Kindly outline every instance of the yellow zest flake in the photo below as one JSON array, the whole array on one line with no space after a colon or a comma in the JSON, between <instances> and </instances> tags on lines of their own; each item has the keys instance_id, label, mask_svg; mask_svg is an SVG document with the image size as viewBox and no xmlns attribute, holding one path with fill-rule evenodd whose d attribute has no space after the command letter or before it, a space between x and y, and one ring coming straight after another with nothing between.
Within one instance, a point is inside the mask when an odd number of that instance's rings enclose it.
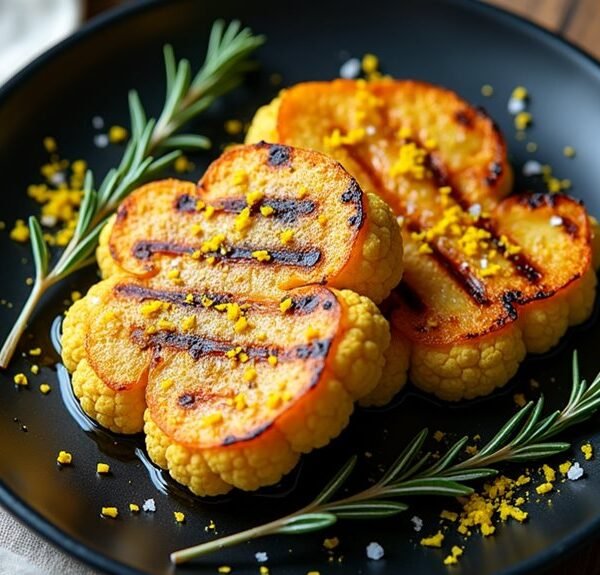
<instances>
[{"instance_id":1,"label":"yellow zest flake","mask_svg":"<svg viewBox=\"0 0 600 575\"><path fill-rule=\"evenodd\" d=\"M490 97L494 94L494 89L492 85L488 84L484 84L481 88L481 94L486 97Z\"/></svg>"},{"instance_id":2,"label":"yellow zest flake","mask_svg":"<svg viewBox=\"0 0 600 575\"><path fill-rule=\"evenodd\" d=\"M204 416L202 420L202 424L208 426L220 424L223 420L222 412L218 411Z\"/></svg>"},{"instance_id":3,"label":"yellow zest flake","mask_svg":"<svg viewBox=\"0 0 600 575\"><path fill-rule=\"evenodd\" d=\"M446 207L449 205L450 201L450 195L452 192L452 188L449 186L441 186L438 191L441 195L440 200L442 207Z\"/></svg>"},{"instance_id":4,"label":"yellow zest flake","mask_svg":"<svg viewBox=\"0 0 600 575\"><path fill-rule=\"evenodd\" d=\"M247 185L248 181L248 175L246 171L239 169L241 170L237 170L233 173L232 182L233 180L233 185Z\"/></svg>"},{"instance_id":5,"label":"yellow zest flake","mask_svg":"<svg viewBox=\"0 0 600 575\"><path fill-rule=\"evenodd\" d=\"M281 313L285 313L292 308L293 304L293 302L292 298L287 297L289 298L287 298L280 302L279 306Z\"/></svg>"},{"instance_id":6,"label":"yellow zest flake","mask_svg":"<svg viewBox=\"0 0 600 575\"><path fill-rule=\"evenodd\" d=\"M59 464L64 465L70 465L72 462L72 454L68 452L61 450L58 455L56 459Z\"/></svg>"},{"instance_id":7,"label":"yellow zest flake","mask_svg":"<svg viewBox=\"0 0 600 575\"><path fill-rule=\"evenodd\" d=\"M440 518L448 520L454 522L458 519L458 513L449 511L447 510L443 510L440 514Z\"/></svg>"},{"instance_id":8,"label":"yellow zest flake","mask_svg":"<svg viewBox=\"0 0 600 575\"><path fill-rule=\"evenodd\" d=\"M33 364L30 368L31 373L35 375L36 375L39 373L40 369L39 365L35 364Z\"/></svg>"},{"instance_id":9,"label":"yellow zest flake","mask_svg":"<svg viewBox=\"0 0 600 575\"><path fill-rule=\"evenodd\" d=\"M269 575L270 573L269 568L263 565L262 564L259 568L259 571L260 575Z\"/></svg>"},{"instance_id":10,"label":"yellow zest flake","mask_svg":"<svg viewBox=\"0 0 600 575\"><path fill-rule=\"evenodd\" d=\"M157 327L160 330L169 331L173 331L177 330L175 325L172 321L162 318L158 320Z\"/></svg>"},{"instance_id":11,"label":"yellow zest flake","mask_svg":"<svg viewBox=\"0 0 600 575\"><path fill-rule=\"evenodd\" d=\"M249 207L253 206L264 198L264 193L261 191L256 191L248 192L246 195L246 202Z\"/></svg>"},{"instance_id":12,"label":"yellow zest flake","mask_svg":"<svg viewBox=\"0 0 600 575\"><path fill-rule=\"evenodd\" d=\"M269 355L267 359L267 362L272 366L276 366L278 362L278 360L277 356L273 355Z\"/></svg>"},{"instance_id":13,"label":"yellow zest flake","mask_svg":"<svg viewBox=\"0 0 600 575\"><path fill-rule=\"evenodd\" d=\"M190 254L192 259L198 260L201 258L202 254L203 253L199 250L195 250ZM210 259L209 257L208 259Z\"/></svg>"},{"instance_id":14,"label":"yellow zest flake","mask_svg":"<svg viewBox=\"0 0 600 575\"><path fill-rule=\"evenodd\" d=\"M522 251L521 247L511 242L506 235L501 235L498 244L500 247L504 248L505 253L508 255L516 255Z\"/></svg>"},{"instance_id":15,"label":"yellow zest flake","mask_svg":"<svg viewBox=\"0 0 600 575\"><path fill-rule=\"evenodd\" d=\"M524 100L528 98L528 92L526 88L522 86L517 86L513 91L510 97L519 100Z\"/></svg>"},{"instance_id":16,"label":"yellow zest flake","mask_svg":"<svg viewBox=\"0 0 600 575\"><path fill-rule=\"evenodd\" d=\"M453 565L458 563L458 558L463 555L464 551L461 547L455 545L452 547L451 552L444 560L443 563L446 565Z\"/></svg>"},{"instance_id":17,"label":"yellow zest flake","mask_svg":"<svg viewBox=\"0 0 600 575\"><path fill-rule=\"evenodd\" d=\"M174 164L174 168L177 173L183 173L190 172L196 167L185 155L181 155L175 160Z\"/></svg>"},{"instance_id":18,"label":"yellow zest flake","mask_svg":"<svg viewBox=\"0 0 600 575\"><path fill-rule=\"evenodd\" d=\"M45 395L49 393L51 391L51 387L50 385L46 383L42 383L39 387L41 393Z\"/></svg>"},{"instance_id":19,"label":"yellow zest flake","mask_svg":"<svg viewBox=\"0 0 600 575\"><path fill-rule=\"evenodd\" d=\"M516 129L520 130L524 130L531 125L533 120L532 115L528 112L521 112L516 115L514 120Z\"/></svg>"},{"instance_id":20,"label":"yellow zest flake","mask_svg":"<svg viewBox=\"0 0 600 575\"><path fill-rule=\"evenodd\" d=\"M13 378L13 380L16 385L23 386L27 386L28 384L28 380L27 376L23 373L17 373Z\"/></svg>"},{"instance_id":21,"label":"yellow zest flake","mask_svg":"<svg viewBox=\"0 0 600 575\"><path fill-rule=\"evenodd\" d=\"M242 315L240 307L238 303L234 302L235 303L230 303L226 304L227 319L231 321L237 321Z\"/></svg>"},{"instance_id":22,"label":"yellow zest flake","mask_svg":"<svg viewBox=\"0 0 600 575\"><path fill-rule=\"evenodd\" d=\"M542 471L544 474L546 482L551 482L555 481L556 477L556 473L554 469L546 464L543 464L542 469Z\"/></svg>"},{"instance_id":23,"label":"yellow zest flake","mask_svg":"<svg viewBox=\"0 0 600 575\"><path fill-rule=\"evenodd\" d=\"M256 336L257 341L264 341L268 338L267 337L266 333L262 332L261 332L256 335Z\"/></svg>"},{"instance_id":24,"label":"yellow zest flake","mask_svg":"<svg viewBox=\"0 0 600 575\"><path fill-rule=\"evenodd\" d=\"M249 357L247 353L241 351L238 357L238 358L241 363L246 363L248 360L249 362Z\"/></svg>"},{"instance_id":25,"label":"yellow zest flake","mask_svg":"<svg viewBox=\"0 0 600 575\"><path fill-rule=\"evenodd\" d=\"M398 157L390 169L390 176L395 177L405 175L409 175L419 180L424 178L425 174L425 168L424 163L426 156L426 151L418 146L413 142L409 142L401 145Z\"/></svg>"},{"instance_id":26,"label":"yellow zest flake","mask_svg":"<svg viewBox=\"0 0 600 575\"><path fill-rule=\"evenodd\" d=\"M243 393L239 393L234 397L233 402L235 406L236 410L240 411L246 408L248 404L247 405L247 400L245 395Z\"/></svg>"},{"instance_id":27,"label":"yellow zest flake","mask_svg":"<svg viewBox=\"0 0 600 575\"><path fill-rule=\"evenodd\" d=\"M227 134L232 135L236 135L241 133L243 129L243 125L241 121L237 119L228 119L224 124L224 128Z\"/></svg>"},{"instance_id":28,"label":"yellow zest flake","mask_svg":"<svg viewBox=\"0 0 600 575\"><path fill-rule=\"evenodd\" d=\"M124 142L128 137L128 131L123 127L116 125L110 127L108 135L109 140L112 144L116 144Z\"/></svg>"},{"instance_id":29,"label":"yellow zest flake","mask_svg":"<svg viewBox=\"0 0 600 575\"><path fill-rule=\"evenodd\" d=\"M237 359L237 356L242 352L242 348L241 347L237 347L231 349L226 352L226 357L230 359Z\"/></svg>"},{"instance_id":30,"label":"yellow zest flake","mask_svg":"<svg viewBox=\"0 0 600 575\"><path fill-rule=\"evenodd\" d=\"M365 74L369 75L378 70L379 66L379 60L377 56L370 53L368 53L363 56L361 64L362 69Z\"/></svg>"},{"instance_id":31,"label":"yellow zest flake","mask_svg":"<svg viewBox=\"0 0 600 575\"><path fill-rule=\"evenodd\" d=\"M71 298L72 302L75 302L81 299L82 295L81 292L77 291L72 291L71 294Z\"/></svg>"},{"instance_id":32,"label":"yellow zest flake","mask_svg":"<svg viewBox=\"0 0 600 575\"><path fill-rule=\"evenodd\" d=\"M539 494L544 494L548 493L553 490L553 484L549 482L548 482L541 484L536 487L536 492Z\"/></svg>"},{"instance_id":33,"label":"yellow zest flake","mask_svg":"<svg viewBox=\"0 0 600 575\"><path fill-rule=\"evenodd\" d=\"M423 243L419 245L418 252L420 254L429 254L433 253L433 251L429 244L425 243Z\"/></svg>"},{"instance_id":34,"label":"yellow zest flake","mask_svg":"<svg viewBox=\"0 0 600 575\"><path fill-rule=\"evenodd\" d=\"M501 266L498 264L488 264L486 268L484 268L480 269L479 273L481 277L487 277L497 275L501 270Z\"/></svg>"},{"instance_id":35,"label":"yellow zest flake","mask_svg":"<svg viewBox=\"0 0 600 575\"><path fill-rule=\"evenodd\" d=\"M104 517L109 517L114 519L118 517L118 511L117 507L102 507L101 511L101 515Z\"/></svg>"},{"instance_id":36,"label":"yellow zest flake","mask_svg":"<svg viewBox=\"0 0 600 575\"><path fill-rule=\"evenodd\" d=\"M164 391L168 391L174 384L175 383L173 379L172 378L169 378L162 380L160 385L162 390Z\"/></svg>"},{"instance_id":37,"label":"yellow zest flake","mask_svg":"<svg viewBox=\"0 0 600 575\"><path fill-rule=\"evenodd\" d=\"M13 241L22 242L27 242L30 237L30 232L28 227L22 219L17 219L13 228L10 233L10 237Z\"/></svg>"},{"instance_id":38,"label":"yellow zest flake","mask_svg":"<svg viewBox=\"0 0 600 575\"><path fill-rule=\"evenodd\" d=\"M413 133L412 129L408 126L403 126L398 130L397 134L398 138L404 140L408 139L412 137Z\"/></svg>"},{"instance_id":39,"label":"yellow zest flake","mask_svg":"<svg viewBox=\"0 0 600 575\"><path fill-rule=\"evenodd\" d=\"M435 433L433 435L434 440L438 442L441 442L443 438L444 438L446 434L443 432L439 430L437 431L435 431Z\"/></svg>"},{"instance_id":40,"label":"yellow zest flake","mask_svg":"<svg viewBox=\"0 0 600 575\"><path fill-rule=\"evenodd\" d=\"M212 306L214 302L208 296L204 295L202 295L201 298L201 302L203 306L203 307L208 308Z\"/></svg>"},{"instance_id":41,"label":"yellow zest flake","mask_svg":"<svg viewBox=\"0 0 600 575\"><path fill-rule=\"evenodd\" d=\"M26 285L30 286L33 285L34 281L33 278L29 277L25 280Z\"/></svg>"},{"instance_id":42,"label":"yellow zest flake","mask_svg":"<svg viewBox=\"0 0 600 575\"><path fill-rule=\"evenodd\" d=\"M226 565L222 566L219 566L218 569L218 573L220 574L224 574L226 575L231 573L232 569L230 566L224 566Z\"/></svg>"},{"instance_id":43,"label":"yellow zest flake","mask_svg":"<svg viewBox=\"0 0 600 575\"><path fill-rule=\"evenodd\" d=\"M324 214L320 214L317 218L318 223L322 226L325 226L328 222L328 218Z\"/></svg>"},{"instance_id":44,"label":"yellow zest flake","mask_svg":"<svg viewBox=\"0 0 600 575\"><path fill-rule=\"evenodd\" d=\"M243 377L244 381L248 382L252 382L256 380L258 374L257 373L256 369L253 367L248 367L244 372Z\"/></svg>"},{"instance_id":45,"label":"yellow zest flake","mask_svg":"<svg viewBox=\"0 0 600 575\"><path fill-rule=\"evenodd\" d=\"M249 325L249 324L245 316L241 316L236 322L234 325L234 331L237 333L241 333L248 329Z\"/></svg>"},{"instance_id":46,"label":"yellow zest flake","mask_svg":"<svg viewBox=\"0 0 600 575\"><path fill-rule=\"evenodd\" d=\"M305 332L306 338L310 340L318 338L320 335L320 333L318 329L317 329L313 327L315 326L309 325L306 330Z\"/></svg>"},{"instance_id":47,"label":"yellow zest flake","mask_svg":"<svg viewBox=\"0 0 600 575\"><path fill-rule=\"evenodd\" d=\"M185 522L185 514L182 512L176 512L178 511L174 512L173 513L174 518L177 523L181 523Z\"/></svg>"},{"instance_id":48,"label":"yellow zest flake","mask_svg":"<svg viewBox=\"0 0 600 575\"><path fill-rule=\"evenodd\" d=\"M188 293L185 297L185 302L189 304L193 304L194 302L194 296L192 293Z\"/></svg>"},{"instance_id":49,"label":"yellow zest flake","mask_svg":"<svg viewBox=\"0 0 600 575\"><path fill-rule=\"evenodd\" d=\"M438 146L438 141L434 138L429 138L425 140L423 144L426 149L432 151L430 150L435 150Z\"/></svg>"},{"instance_id":50,"label":"yellow zest flake","mask_svg":"<svg viewBox=\"0 0 600 575\"><path fill-rule=\"evenodd\" d=\"M56 140L52 137L45 137L43 140L43 145L47 152L51 154L56 152L58 148Z\"/></svg>"},{"instance_id":51,"label":"yellow zest flake","mask_svg":"<svg viewBox=\"0 0 600 575\"><path fill-rule=\"evenodd\" d=\"M330 538L325 538L323 542L323 546L325 549L332 550L339 546L340 541L337 537L334 537Z\"/></svg>"},{"instance_id":52,"label":"yellow zest flake","mask_svg":"<svg viewBox=\"0 0 600 575\"><path fill-rule=\"evenodd\" d=\"M180 276L180 270L176 269L172 269L167 272L167 276L173 283L177 285L182 285L183 281Z\"/></svg>"},{"instance_id":53,"label":"yellow zest flake","mask_svg":"<svg viewBox=\"0 0 600 575\"><path fill-rule=\"evenodd\" d=\"M573 158L576 154L575 148L574 148L571 146L566 146L563 150L564 157Z\"/></svg>"},{"instance_id":54,"label":"yellow zest flake","mask_svg":"<svg viewBox=\"0 0 600 575\"><path fill-rule=\"evenodd\" d=\"M33 348L28 351L28 354L31 356L41 356L42 353L42 349L39 347L35 348Z\"/></svg>"},{"instance_id":55,"label":"yellow zest flake","mask_svg":"<svg viewBox=\"0 0 600 575\"><path fill-rule=\"evenodd\" d=\"M525 397L526 396L522 393L518 393L513 395L513 400L515 404L519 407L523 407L527 403Z\"/></svg>"},{"instance_id":56,"label":"yellow zest flake","mask_svg":"<svg viewBox=\"0 0 600 575\"><path fill-rule=\"evenodd\" d=\"M206 205L206 203L205 202L201 200L197 200L195 206L195 210L198 212L200 212L205 209Z\"/></svg>"},{"instance_id":57,"label":"yellow zest flake","mask_svg":"<svg viewBox=\"0 0 600 575\"><path fill-rule=\"evenodd\" d=\"M478 449L477 446L473 445L471 445L465 447L465 452L469 455L474 455L478 453Z\"/></svg>"},{"instance_id":58,"label":"yellow zest flake","mask_svg":"<svg viewBox=\"0 0 600 575\"><path fill-rule=\"evenodd\" d=\"M138 513L140 510L139 504L131 503L130 502L129 507L130 512L134 513Z\"/></svg>"},{"instance_id":59,"label":"yellow zest flake","mask_svg":"<svg viewBox=\"0 0 600 575\"><path fill-rule=\"evenodd\" d=\"M430 547L440 548L444 540L444 535L440 530L436 534L430 537L422 538L420 542L421 546Z\"/></svg>"},{"instance_id":60,"label":"yellow zest flake","mask_svg":"<svg viewBox=\"0 0 600 575\"><path fill-rule=\"evenodd\" d=\"M96 472L99 474L108 474L110 471L110 465L105 463L99 462L101 463L97 463Z\"/></svg>"},{"instance_id":61,"label":"yellow zest flake","mask_svg":"<svg viewBox=\"0 0 600 575\"><path fill-rule=\"evenodd\" d=\"M205 207L204 214L204 218L208 220L212 218L216 210L215 206L209 205Z\"/></svg>"},{"instance_id":62,"label":"yellow zest flake","mask_svg":"<svg viewBox=\"0 0 600 575\"><path fill-rule=\"evenodd\" d=\"M223 234L217 234L208 240L203 242L201 245L201 249L202 253L217 252L223 245L227 237Z\"/></svg>"},{"instance_id":63,"label":"yellow zest flake","mask_svg":"<svg viewBox=\"0 0 600 575\"><path fill-rule=\"evenodd\" d=\"M269 394L266 404L269 409L274 409L278 408L281 404L282 398L281 394L277 393L278 392L274 392Z\"/></svg>"},{"instance_id":64,"label":"yellow zest flake","mask_svg":"<svg viewBox=\"0 0 600 575\"><path fill-rule=\"evenodd\" d=\"M336 127L329 136L324 136L323 143L326 148L333 149L348 145L354 145L359 143L365 139L366 135L366 130L363 128L356 128L352 129L345 135Z\"/></svg>"},{"instance_id":65,"label":"yellow zest flake","mask_svg":"<svg viewBox=\"0 0 600 575\"><path fill-rule=\"evenodd\" d=\"M582 445L580 449L584 455L585 460L591 460L593 456L593 448L591 444L589 443L585 443L587 444Z\"/></svg>"},{"instance_id":66,"label":"yellow zest flake","mask_svg":"<svg viewBox=\"0 0 600 575\"><path fill-rule=\"evenodd\" d=\"M195 223L191 225L190 231L193 236L197 237L201 235L203 231L202 225L199 223Z\"/></svg>"},{"instance_id":67,"label":"yellow zest flake","mask_svg":"<svg viewBox=\"0 0 600 575\"><path fill-rule=\"evenodd\" d=\"M160 311L166 311L170 308L170 304L167 302L162 302L158 300L150 300L150 301L143 303L140 308L140 312L147 317L151 317L155 315Z\"/></svg>"},{"instance_id":68,"label":"yellow zest flake","mask_svg":"<svg viewBox=\"0 0 600 575\"><path fill-rule=\"evenodd\" d=\"M514 505L511 505L505 501L502 501L499 506L498 510L500 517L501 521L506 521L509 517L514 519L519 522L524 522L528 517L528 513Z\"/></svg>"},{"instance_id":69,"label":"yellow zest flake","mask_svg":"<svg viewBox=\"0 0 600 575\"><path fill-rule=\"evenodd\" d=\"M531 482L531 477L524 475L520 475L515 482L516 487L517 486L522 486L527 484Z\"/></svg>"},{"instance_id":70,"label":"yellow zest flake","mask_svg":"<svg viewBox=\"0 0 600 575\"><path fill-rule=\"evenodd\" d=\"M181 329L184 331L189 331L195 328L197 324L197 320L196 316L192 315L183 319L181 323Z\"/></svg>"},{"instance_id":71,"label":"yellow zest flake","mask_svg":"<svg viewBox=\"0 0 600 575\"><path fill-rule=\"evenodd\" d=\"M252 252L252 257L258 261L261 262L267 262L271 260L271 256L267 250L257 250Z\"/></svg>"},{"instance_id":72,"label":"yellow zest flake","mask_svg":"<svg viewBox=\"0 0 600 575\"><path fill-rule=\"evenodd\" d=\"M572 464L569 460L559 465L559 469L560 473L564 476L566 476L569 470L572 466Z\"/></svg>"},{"instance_id":73,"label":"yellow zest flake","mask_svg":"<svg viewBox=\"0 0 600 575\"><path fill-rule=\"evenodd\" d=\"M308 195L309 191L307 187L303 185L301 185L296 194L296 196L298 199L302 199L306 197Z\"/></svg>"},{"instance_id":74,"label":"yellow zest flake","mask_svg":"<svg viewBox=\"0 0 600 575\"><path fill-rule=\"evenodd\" d=\"M286 229L281 232L280 231L279 237L282 244L287 245L291 242L293 238L295 233L293 229Z\"/></svg>"},{"instance_id":75,"label":"yellow zest flake","mask_svg":"<svg viewBox=\"0 0 600 575\"><path fill-rule=\"evenodd\" d=\"M240 212L235 218L234 223L234 228L240 232L244 231L250 227L252 223L251 218L250 211L250 207L244 207Z\"/></svg>"},{"instance_id":76,"label":"yellow zest flake","mask_svg":"<svg viewBox=\"0 0 600 575\"><path fill-rule=\"evenodd\" d=\"M148 335L152 335L156 333L158 331L156 326L150 325L152 326L148 326L145 330L145 334Z\"/></svg>"},{"instance_id":77,"label":"yellow zest flake","mask_svg":"<svg viewBox=\"0 0 600 575\"><path fill-rule=\"evenodd\" d=\"M265 217L267 217L273 214L275 210L272 206L268 206L264 205L260 207L260 213Z\"/></svg>"}]
</instances>

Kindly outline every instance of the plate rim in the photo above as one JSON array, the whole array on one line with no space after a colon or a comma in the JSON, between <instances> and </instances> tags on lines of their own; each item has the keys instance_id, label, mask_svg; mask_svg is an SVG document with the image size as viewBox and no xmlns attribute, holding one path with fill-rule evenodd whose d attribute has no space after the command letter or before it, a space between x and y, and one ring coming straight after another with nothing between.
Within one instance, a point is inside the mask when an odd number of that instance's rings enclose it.
<instances>
[{"instance_id":1,"label":"plate rim","mask_svg":"<svg viewBox=\"0 0 600 575\"><path fill-rule=\"evenodd\" d=\"M106 555L79 541L42 515L5 484L0 476L0 505L24 526L31 529L60 550L86 565L110 575L148 575L146 571L141 571ZM0 108L22 85L53 59L68 50L82 40L120 21L126 20L163 4L167 4L169 0L139 0L109 10L85 23L76 31L34 59L0 87ZM511 26L525 31L537 39L561 49L576 59L583 62L600 78L600 61L583 48L575 44L570 40L522 16L480 0L436 0L446 4L459 6L473 12L480 12L506 21ZM551 561L567 558L600 534L600 515L592 521L560 540L558 544L546 549L519 563L502 571L497 575L530 575L550 566Z\"/></svg>"}]
</instances>

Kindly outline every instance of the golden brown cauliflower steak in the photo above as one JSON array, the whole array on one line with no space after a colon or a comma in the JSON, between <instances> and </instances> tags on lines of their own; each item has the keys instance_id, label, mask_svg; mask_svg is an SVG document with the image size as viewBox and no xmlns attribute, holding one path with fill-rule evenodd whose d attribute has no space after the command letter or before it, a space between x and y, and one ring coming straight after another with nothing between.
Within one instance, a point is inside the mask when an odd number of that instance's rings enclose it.
<instances>
[{"instance_id":1,"label":"golden brown cauliflower steak","mask_svg":"<svg viewBox=\"0 0 600 575\"><path fill-rule=\"evenodd\" d=\"M339 160L357 179L362 187L381 196L404 222L404 279L384 306L392 321L394 347L405 347L403 363L410 363L410 379L418 386L445 399L456 400L484 395L505 384L515 373L526 352L542 353L556 344L569 326L583 321L590 315L594 301L596 278L592 264L592 235L587 211L577 201L566 196L526 195L503 199L511 189L511 172L503 140L492 120L448 90L418 82L385 80L373 81L341 81L301 84L284 91L277 99L257 112L247 137L248 142L264 139L320 150Z\"/></svg>"},{"instance_id":2,"label":"golden brown cauliflower steak","mask_svg":"<svg viewBox=\"0 0 600 575\"><path fill-rule=\"evenodd\" d=\"M215 162L198 185L172 180L154 183L137 190L126 200L100 242L99 257L105 278L70 308L63 329L63 360L73 375L74 390L86 412L105 427L124 434L144 430L151 459L198 495L216 495L237 487L248 491L276 482L296 464L300 454L326 444L346 426L356 400L377 401L394 393L380 377L390 337L387 322L369 298L344 288L348 285L381 300L400 279L402 246L399 227L389 208L375 196L366 196L340 165L318 153L265 144L234 149Z\"/></svg>"}]
</instances>

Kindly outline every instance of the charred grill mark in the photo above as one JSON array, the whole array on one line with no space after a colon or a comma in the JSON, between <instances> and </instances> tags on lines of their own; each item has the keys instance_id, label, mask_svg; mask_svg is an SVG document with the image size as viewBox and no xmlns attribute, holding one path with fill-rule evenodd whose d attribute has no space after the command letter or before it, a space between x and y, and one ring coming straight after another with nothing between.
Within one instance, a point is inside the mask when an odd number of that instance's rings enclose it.
<instances>
[{"instance_id":1,"label":"charred grill mark","mask_svg":"<svg viewBox=\"0 0 600 575\"><path fill-rule=\"evenodd\" d=\"M561 216L562 222L562 227L569 236L576 238L579 232L579 228L577 224L570 219L564 216Z\"/></svg>"},{"instance_id":2,"label":"charred grill mark","mask_svg":"<svg viewBox=\"0 0 600 575\"><path fill-rule=\"evenodd\" d=\"M274 211L271 217L286 223L295 223L299 217L312 214L316 208L316 203L311 200L280 199L271 198L265 199L251 207L251 211L256 212L262 206L267 206L272 207ZM245 199L241 198L229 198L215 202L214 206L224 213L232 213L237 214L247 207L247 203ZM196 199L188 195L182 195L177 200L175 206L177 211L184 213L196 213Z\"/></svg>"},{"instance_id":3,"label":"charred grill mark","mask_svg":"<svg viewBox=\"0 0 600 575\"><path fill-rule=\"evenodd\" d=\"M462 109L457 111L454 116L457 123L469 129L473 128L473 115L472 111L468 108Z\"/></svg>"},{"instance_id":4,"label":"charred grill mark","mask_svg":"<svg viewBox=\"0 0 600 575\"><path fill-rule=\"evenodd\" d=\"M232 342L203 337L204 336L166 331L160 331L152 335L145 334L143 329L133 329L132 336L133 341L142 348L154 347L159 348L167 347L188 352L195 361L206 356L223 356L236 345ZM305 360L312 359L321 359L327 356L332 342L330 338L313 340L305 344L300 344L286 349L276 346L247 345L243 348L248 357L260 361L266 361L270 355L276 355L279 362L290 361L297 359Z\"/></svg>"},{"instance_id":5,"label":"charred grill mark","mask_svg":"<svg viewBox=\"0 0 600 575\"><path fill-rule=\"evenodd\" d=\"M291 165L291 151L289 147L283 145L275 144L269 146L268 158L267 162L270 166L275 167L282 167Z\"/></svg>"},{"instance_id":6,"label":"charred grill mark","mask_svg":"<svg viewBox=\"0 0 600 575\"><path fill-rule=\"evenodd\" d=\"M430 171L434 180L435 184L438 188L447 186L451 188L450 196L464 211L468 210L470 204L462 195L459 189L453 184L452 179L446 168L442 158L436 153L427 153L425 164Z\"/></svg>"},{"instance_id":7,"label":"charred grill mark","mask_svg":"<svg viewBox=\"0 0 600 575\"><path fill-rule=\"evenodd\" d=\"M486 177L486 181L488 185L492 186L499 180L503 173L503 168L501 164L497 162L493 162L489 167L489 173Z\"/></svg>"},{"instance_id":8,"label":"charred grill mark","mask_svg":"<svg viewBox=\"0 0 600 575\"><path fill-rule=\"evenodd\" d=\"M393 291L401 297L403 302L415 313L420 314L424 313L426 311L427 307L418 293L404 279Z\"/></svg>"},{"instance_id":9,"label":"charred grill mark","mask_svg":"<svg viewBox=\"0 0 600 575\"><path fill-rule=\"evenodd\" d=\"M195 404L196 399L194 395L189 393L185 393L181 395L180 395L177 400L179 405L184 408L189 409Z\"/></svg>"},{"instance_id":10,"label":"charred grill mark","mask_svg":"<svg viewBox=\"0 0 600 575\"><path fill-rule=\"evenodd\" d=\"M491 303L487 296L485 286L481 280L474 274L470 270L467 266L458 263L446 254L440 250L439 246L434 244L430 244L433 253L431 255L437 262L440 266L444 268L460 287L479 305L488 305Z\"/></svg>"},{"instance_id":11,"label":"charred grill mark","mask_svg":"<svg viewBox=\"0 0 600 575\"><path fill-rule=\"evenodd\" d=\"M363 194L356 180L352 179L351 183L347 190L341 195L341 201L344 203L352 203L356 209L356 213L347 219L350 226L360 229L362 227L365 217L363 206Z\"/></svg>"},{"instance_id":12,"label":"charred grill mark","mask_svg":"<svg viewBox=\"0 0 600 575\"><path fill-rule=\"evenodd\" d=\"M321 251L317 249L310 250L269 250L270 260L261 262L261 265L275 264L298 267L314 267L321 258ZM135 244L132 251L135 258L142 260L148 260L153 254L176 255L189 255L197 251L196 247L171 242L151 241L140 241ZM223 251L203 253L206 257L214 257L220 260L225 260L237 262L256 262L252 255L254 251L262 251L255 247L226 247Z\"/></svg>"},{"instance_id":13,"label":"charred grill mark","mask_svg":"<svg viewBox=\"0 0 600 575\"><path fill-rule=\"evenodd\" d=\"M502 294L502 303L504 308L507 313L509 318L514 321L518 318L518 312L515 304L521 303L521 299L523 294L519 291L507 291Z\"/></svg>"},{"instance_id":14,"label":"charred grill mark","mask_svg":"<svg viewBox=\"0 0 600 575\"><path fill-rule=\"evenodd\" d=\"M213 304L230 303L235 299L230 295L224 294L192 293L192 301L186 299L189 292L183 293L174 291L160 290L145 287L134 284L119 284L114 288L117 293L126 297L132 297L142 301L150 299L172 303L178 305L197 307L204 307L200 300L204 296L211 300Z\"/></svg>"},{"instance_id":15,"label":"charred grill mark","mask_svg":"<svg viewBox=\"0 0 600 575\"><path fill-rule=\"evenodd\" d=\"M248 441L253 439L259 436L267 430L272 426L272 422L269 422L256 427L245 435L238 436L232 435L226 436L222 442L223 446L231 445L239 442Z\"/></svg>"},{"instance_id":16,"label":"charred grill mark","mask_svg":"<svg viewBox=\"0 0 600 575\"><path fill-rule=\"evenodd\" d=\"M125 204L123 204L118 208L117 212L116 219L117 222L121 222L125 220L128 216L128 212L127 208Z\"/></svg>"},{"instance_id":17,"label":"charred grill mark","mask_svg":"<svg viewBox=\"0 0 600 575\"><path fill-rule=\"evenodd\" d=\"M528 207L532 209L537 209L546 206L551 207L555 207L557 196L552 194L535 192L537 193L521 194L518 201L520 205Z\"/></svg>"}]
</instances>

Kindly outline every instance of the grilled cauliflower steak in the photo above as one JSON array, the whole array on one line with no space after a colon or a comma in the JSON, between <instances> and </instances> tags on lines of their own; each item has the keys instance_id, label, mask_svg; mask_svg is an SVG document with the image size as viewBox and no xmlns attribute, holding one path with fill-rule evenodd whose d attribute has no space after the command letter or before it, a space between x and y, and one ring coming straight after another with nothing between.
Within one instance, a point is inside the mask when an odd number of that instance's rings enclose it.
<instances>
[{"instance_id":1,"label":"grilled cauliflower steak","mask_svg":"<svg viewBox=\"0 0 600 575\"><path fill-rule=\"evenodd\" d=\"M448 401L484 395L505 384L514 374L527 352L543 353L556 344L569 326L584 321L592 311L596 280L592 262L592 235L587 211L575 200L565 196L525 195L503 199L511 189L511 173L504 142L492 120L448 90L417 82L384 80L371 82L341 81L301 84L284 91L275 101L258 111L246 138L249 143L267 137L285 144L322 150L341 162L366 190L379 194L404 222L404 279L385 304L393 325L393 347L404 350L396 364L410 365L410 379L418 386ZM384 372L386 381L394 379Z\"/></svg>"},{"instance_id":2,"label":"grilled cauliflower steak","mask_svg":"<svg viewBox=\"0 0 600 575\"><path fill-rule=\"evenodd\" d=\"M296 465L300 454L325 445L346 426L356 400L378 405L391 396L390 382L381 379L385 353L390 343L390 326L371 299L344 288L349 285L379 299L388 294L400 277L402 245L399 227L389 208L377 196L366 196L339 164L319 153L263 144L230 150L211 166L198 186L173 180L151 183L130 195L101 239L98 255L105 278L70 308L63 326L63 360L73 375L73 388L87 414L116 433L145 432L148 452L152 460L197 495L218 495L236 487L250 491L276 482Z\"/></svg>"}]
</instances>

